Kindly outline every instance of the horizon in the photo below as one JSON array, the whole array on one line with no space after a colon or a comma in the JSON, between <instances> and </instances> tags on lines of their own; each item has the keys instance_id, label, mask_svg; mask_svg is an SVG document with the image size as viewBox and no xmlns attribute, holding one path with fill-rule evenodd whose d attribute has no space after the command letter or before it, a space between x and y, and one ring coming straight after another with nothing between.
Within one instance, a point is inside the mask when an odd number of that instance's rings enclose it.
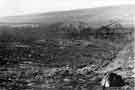
<instances>
[{"instance_id":1,"label":"horizon","mask_svg":"<svg viewBox=\"0 0 135 90\"><path fill-rule=\"evenodd\" d=\"M92 1L94 0L78 0L80 1L74 0L62 0L64 1L60 0L59 1L57 0L29 0L30 1L26 0L11 0L13 1L5 0L0 0L0 10L1 12L0 17L14 16L23 15L33 14L40 13L48 13L52 12L67 11L83 9L91 8L102 7L111 6L122 5L126 5L124 4L128 5L133 4L134 6L135 2L135 1L130 1L129 3L129 0L123 0L125 1L121 0L117 1L118 0L104 0L100 1L96 0Z\"/></svg>"}]
</instances>

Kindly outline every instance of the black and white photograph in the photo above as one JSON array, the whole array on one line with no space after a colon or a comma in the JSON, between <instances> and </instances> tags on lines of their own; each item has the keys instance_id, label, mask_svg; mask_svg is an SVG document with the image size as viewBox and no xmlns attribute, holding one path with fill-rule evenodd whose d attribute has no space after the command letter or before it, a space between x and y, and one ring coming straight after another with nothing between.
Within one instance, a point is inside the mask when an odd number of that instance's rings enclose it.
<instances>
[{"instance_id":1,"label":"black and white photograph","mask_svg":"<svg viewBox=\"0 0 135 90\"><path fill-rule=\"evenodd\" d=\"M135 88L135 25L135 0L0 0L0 90L134 90Z\"/></svg>"}]
</instances>

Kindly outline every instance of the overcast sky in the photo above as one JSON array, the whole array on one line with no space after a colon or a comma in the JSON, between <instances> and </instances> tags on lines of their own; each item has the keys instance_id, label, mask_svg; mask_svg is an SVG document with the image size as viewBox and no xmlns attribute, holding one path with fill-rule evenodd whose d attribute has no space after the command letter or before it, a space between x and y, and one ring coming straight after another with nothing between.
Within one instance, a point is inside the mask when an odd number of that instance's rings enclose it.
<instances>
[{"instance_id":1,"label":"overcast sky","mask_svg":"<svg viewBox=\"0 0 135 90\"><path fill-rule=\"evenodd\" d=\"M124 4L135 4L135 0L0 0L0 17L5 16L19 15L23 14L38 13L47 12L68 10L84 8L89 8L101 6L117 5Z\"/></svg>"}]
</instances>

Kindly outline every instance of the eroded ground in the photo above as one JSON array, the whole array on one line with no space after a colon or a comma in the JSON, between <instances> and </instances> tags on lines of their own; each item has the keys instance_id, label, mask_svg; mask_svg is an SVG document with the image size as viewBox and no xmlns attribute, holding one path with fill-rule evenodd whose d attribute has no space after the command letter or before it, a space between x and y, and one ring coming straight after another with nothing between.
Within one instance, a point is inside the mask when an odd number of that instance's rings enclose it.
<instances>
[{"instance_id":1,"label":"eroded ground","mask_svg":"<svg viewBox=\"0 0 135 90\"><path fill-rule=\"evenodd\" d=\"M22 42L21 41L3 42L0 43L0 80L0 86L1 90L101 90L100 82L103 75L102 73L96 73L101 71L105 69L111 63L113 63L120 51L125 50L124 48L133 41L132 30L124 31L118 30L118 32L114 31L107 32L106 30L109 28L102 28L98 29L95 31L89 31L92 29L87 28L85 32L82 31L78 33L72 32L67 32L62 35L61 34L62 38L53 39L49 39L35 40L30 43ZM128 52L131 53L126 56L122 57L127 59L130 63L126 63L122 70L116 72L121 74L124 80L128 83L126 86L117 88L112 87L110 88L106 88L106 90L133 90L134 84L134 78L132 77L133 73L133 64L132 66L133 58L133 47L130 47ZM70 28L65 27L68 29ZM62 33L63 34L63 30Z\"/></svg>"}]
</instances>

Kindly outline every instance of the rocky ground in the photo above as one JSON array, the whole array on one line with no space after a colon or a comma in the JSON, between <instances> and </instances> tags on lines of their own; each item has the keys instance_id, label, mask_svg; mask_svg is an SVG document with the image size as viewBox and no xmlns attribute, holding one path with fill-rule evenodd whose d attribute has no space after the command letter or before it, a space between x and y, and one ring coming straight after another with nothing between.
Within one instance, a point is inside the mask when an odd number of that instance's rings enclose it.
<instances>
[{"instance_id":1,"label":"rocky ground","mask_svg":"<svg viewBox=\"0 0 135 90\"><path fill-rule=\"evenodd\" d=\"M1 42L0 45L0 82L0 90L102 90L102 87L100 86L100 82L103 76L103 73L98 73L102 70L107 70L109 64L114 63L120 51L125 50L124 48L130 43L132 43L133 39L132 36L132 32L123 31L122 34L120 29L118 32L106 32L106 28L103 27L93 32L93 31L86 35L86 33L81 33L75 32L65 31L66 33L63 38L52 39L48 39L36 40L30 43L22 42ZM129 50L130 55L125 54L120 56L127 59L126 60L130 62L119 71L116 71L116 73L120 74L123 78L128 84L122 87L110 87L105 90L133 90L134 86L133 67L132 63L133 61L133 47L130 47ZM125 60L123 59L121 58L121 60ZM114 66L115 67L118 65Z\"/></svg>"}]
</instances>

